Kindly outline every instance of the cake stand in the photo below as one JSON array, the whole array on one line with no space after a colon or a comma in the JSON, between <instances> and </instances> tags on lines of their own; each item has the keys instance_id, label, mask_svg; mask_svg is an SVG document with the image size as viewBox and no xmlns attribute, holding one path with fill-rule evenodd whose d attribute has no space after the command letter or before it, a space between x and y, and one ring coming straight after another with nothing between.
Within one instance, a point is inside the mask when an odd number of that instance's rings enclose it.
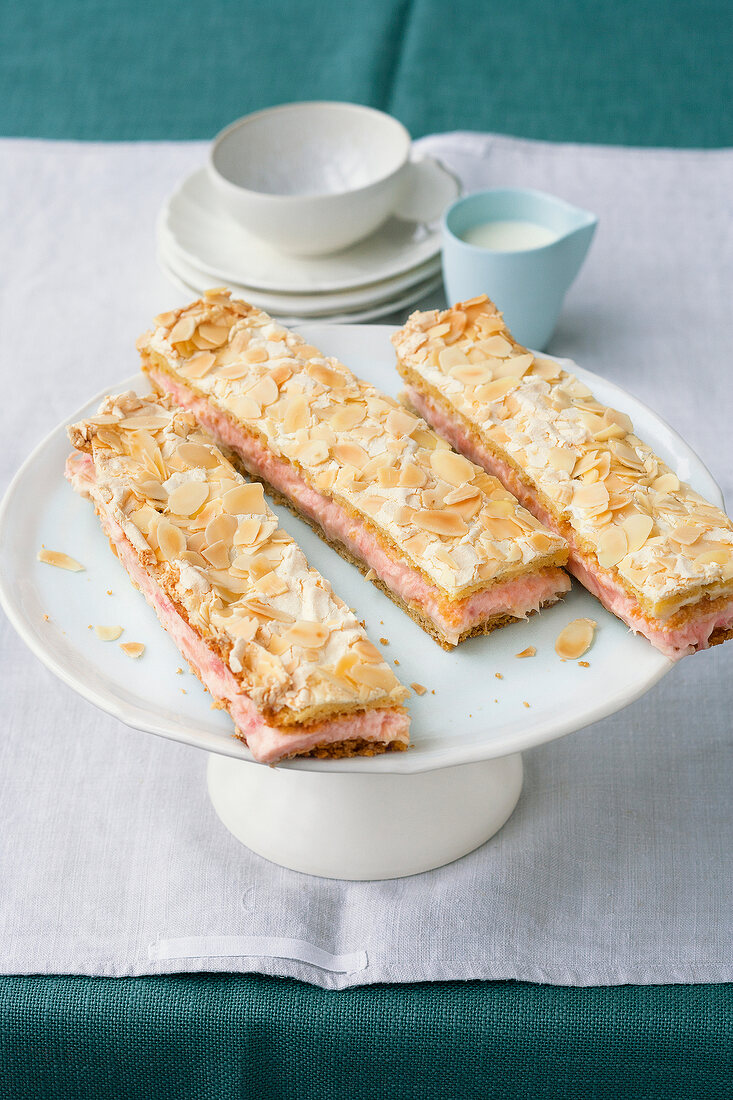
<instances>
[{"instance_id":1,"label":"cake stand","mask_svg":"<svg viewBox=\"0 0 733 1100\"><path fill-rule=\"evenodd\" d=\"M523 786L521 752L603 719L638 698L673 667L671 662L629 631L577 584L560 604L486 637L472 639L451 652L442 651L419 627L287 510L276 508L283 524L342 598L353 608L404 684L411 685L412 746L408 751L346 760L292 760L273 768L256 763L235 736L229 715L211 709L210 700L143 599L132 587L109 547L89 504L74 494L62 475L69 444L62 424L32 454L15 477L0 510L0 598L17 631L43 663L74 690L128 726L196 746L208 752L208 790L220 820L243 844L271 861L299 871L332 878L377 879L410 875L451 862L488 840L509 819ZM681 476L714 503L721 503L720 491L708 471L681 439L646 407L610 383L570 364L602 401L630 413L638 431ZM387 326L305 326L309 339L391 394L400 391ZM596 637L583 665L556 657L553 641L568 621L581 616L597 620ZM133 663L114 643L100 642L88 624L124 625L123 639L145 642L144 656ZM85 572L69 573L36 561L41 546L66 552L85 565ZM122 380L113 390L150 388L141 375ZM95 412L102 395L96 396L67 423ZM537 653L530 658L516 656L531 646Z\"/></svg>"}]
</instances>

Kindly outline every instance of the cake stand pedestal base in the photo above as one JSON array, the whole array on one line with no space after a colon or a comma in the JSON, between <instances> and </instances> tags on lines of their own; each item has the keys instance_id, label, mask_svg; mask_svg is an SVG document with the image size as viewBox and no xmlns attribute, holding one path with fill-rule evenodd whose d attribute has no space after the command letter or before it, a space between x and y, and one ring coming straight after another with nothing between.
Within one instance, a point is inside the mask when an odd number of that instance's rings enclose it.
<instances>
[{"instance_id":1,"label":"cake stand pedestal base","mask_svg":"<svg viewBox=\"0 0 733 1100\"><path fill-rule=\"evenodd\" d=\"M338 879L375 880L408 876L448 864L480 846L502 827L516 806L522 786L522 756L518 753L481 762L416 773L311 771L294 766L273 768L216 754L208 756L208 791L215 810L226 828L252 851L281 866L312 875Z\"/></svg>"}]
</instances>

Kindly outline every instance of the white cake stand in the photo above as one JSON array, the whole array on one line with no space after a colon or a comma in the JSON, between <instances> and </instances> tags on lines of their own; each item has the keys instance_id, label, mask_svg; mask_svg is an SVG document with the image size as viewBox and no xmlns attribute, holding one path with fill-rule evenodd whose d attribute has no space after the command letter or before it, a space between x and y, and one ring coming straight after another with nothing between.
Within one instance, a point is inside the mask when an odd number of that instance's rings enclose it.
<instances>
[{"instance_id":1,"label":"white cake stand","mask_svg":"<svg viewBox=\"0 0 733 1100\"><path fill-rule=\"evenodd\" d=\"M75 495L62 476L69 447L62 424L35 450L16 476L0 509L0 599L20 635L46 666L85 698L130 726L199 747L209 752L208 783L212 804L226 828L248 847L276 864L330 878L377 879L409 875L448 863L487 841L507 820L519 799L522 782L521 752L607 717L639 697L674 666L643 639L634 636L578 585L561 604L447 654L394 605L289 512L278 508L283 526L293 534L312 563L366 622L367 631L406 685L416 683L428 689L410 700L413 746L406 752L349 760L292 760L273 769L254 762L224 713L210 710L210 698L184 666L180 655L109 550L90 505ZM719 488L700 461L666 424L622 390L572 365L602 400L631 414L638 431L685 480L714 502L721 503ZM308 326L308 338L390 393L400 390L387 328L380 326ZM599 623L586 667L558 660L554 639L567 622L582 615ZM147 652L133 663L115 645L98 641L88 623L120 623L126 640L144 641ZM83 574L58 570L35 560L41 545L68 553L86 565ZM113 388L149 388L138 374ZM96 412L100 395L68 421ZM537 656L519 660L515 654L534 645Z\"/></svg>"}]
</instances>

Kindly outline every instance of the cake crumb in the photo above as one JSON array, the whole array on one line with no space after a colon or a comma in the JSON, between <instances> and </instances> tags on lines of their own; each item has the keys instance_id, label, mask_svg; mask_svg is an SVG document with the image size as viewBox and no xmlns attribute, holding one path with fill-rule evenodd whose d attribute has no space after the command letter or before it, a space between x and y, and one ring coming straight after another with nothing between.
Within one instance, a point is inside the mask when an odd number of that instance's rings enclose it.
<instances>
[{"instance_id":1,"label":"cake crumb","mask_svg":"<svg viewBox=\"0 0 733 1100\"><path fill-rule=\"evenodd\" d=\"M187 693L186 689L181 688L180 690L182 694L187 694Z\"/></svg>"},{"instance_id":2,"label":"cake crumb","mask_svg":"<svg viewBox=\"0 0 733 1100\"><path fill-rule=\"evenodd\" d=\"M366 630L366 625L365 620L359 620L359 625L363 628L361 629Z\"/></svg>"},{"instance_id":3,"label":"cake crumb","mask_svg":"<svg viewBox=\"0 0 733 1100\"><path fill-rule=\"evenodd\" d=\"M495 678L496 678L500 680L504 679L502 674L497 672L496 674L495 672Z\"/></svg>"},{"instance_id":4,"label":"cake crumb","mask_svg":"<svg viewBox=\"0 0 733 1100\"><path fill-rule=\"evenodd\" d=\"M427 688L421 684L416 682L412 682L411 686L417 695L422 696L426 694Z\"/></svg>"},{"instance_id":5,"label":"cake crumb","mask_svg":"<svg viewBox=\"0 0 733 1100\"><path fill-rule=\"evenodd\" d=\"M390 640L385 637L380 637L380 643L383 645L389 645L389 641Z\"/></svg>"},{"instance_id":6,"label":"cake crumb","mask_svg":"<svg viewBox=\"0 0 733 1100\"><path fill-rule=\"evenodd\" d=\"M398 659L394 659L394 662L393 662L395 666L399 666L400 664L399 660Z\"/></svg>"},{"instance_id":7,"label":"cake crumb","mask_svg":"<svg viewBox=\"0 0 733 1100\"><path fill-rule=\"evenodd\" d=\"M578 661L578 665L581 667L588 668L590 667L590 662L580 660L582 661Z\"/></svg>"},{"instance_id":8,"label":"cake crumb","mask_svg":"<svg viewBox=\"0 0 733 1100\"><path fill-rule=\"evenodd\" d=\"M111 589L107 589L106 592L107 595L113 595L113 591Z\"/></svg>"},{"instance_id":9,"label":"cake crumb","mask_svg":"<svg viewBox=\"0 0 733 1100\"><path fill-rule=\"evenodd\" d=\"M43 616L43 620L47 622L49 621L49 616L48 614L44 614Z\"/></svg>"},{"instance_id":10,"label":"cake crumb","mask_svg":"<svg viewBox=\"0 0 733 1100\"><path fill-rule=\"evenodd\" d=\"M525 658L534 657L536 654L536 649L534 646L530 646L522 651L515 654L515 658Z\"/></svg>"},{"instance_id":11,"label":"cake crumb","mask_svg":"<svg viewBox=\"0 0 733 1100\"><path fill-rule=\"evenodd\" d=\"M523 701L523 706L527 708L530 708L530 703L526 701Z\"/></svg>"},{"instance_id":12,"label":"cake crumb","mask_svg":"<svg viewBox=\"0 0 733 1100\"><path fill-rule=\"evenodd\" d=\"M183 669L180 667L179 666L176 670L176 674L183 674Z\"/></svg>"}]
</instances>

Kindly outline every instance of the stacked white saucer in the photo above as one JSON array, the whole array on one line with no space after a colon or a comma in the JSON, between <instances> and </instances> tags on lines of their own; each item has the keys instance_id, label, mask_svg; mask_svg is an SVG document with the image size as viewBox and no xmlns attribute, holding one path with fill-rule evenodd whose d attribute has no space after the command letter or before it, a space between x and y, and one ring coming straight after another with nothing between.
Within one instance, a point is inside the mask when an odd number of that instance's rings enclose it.
<instances>
[{"instance_id":1,"label":"stacked white saucer","mask_svg":"<svg viewBox=\"0 0 733 1100\"><path fill-rule=\"evenodd\" d=\"M294 257L280 252L248 231L223 208L206 168L200 168L183 180L165 203L158 220L157 235L159 264L170 279L188 294L196 296L212 286L225 285L237 295L288 323L312 319L344 323L370 320L410 306L441 285L441 272L439 219L444 209L460 194L460 184L437 162L424 157L419 187L406 196L399 209L370 236L337 253L314 257Z\"/></svg>"}]
</instances>

